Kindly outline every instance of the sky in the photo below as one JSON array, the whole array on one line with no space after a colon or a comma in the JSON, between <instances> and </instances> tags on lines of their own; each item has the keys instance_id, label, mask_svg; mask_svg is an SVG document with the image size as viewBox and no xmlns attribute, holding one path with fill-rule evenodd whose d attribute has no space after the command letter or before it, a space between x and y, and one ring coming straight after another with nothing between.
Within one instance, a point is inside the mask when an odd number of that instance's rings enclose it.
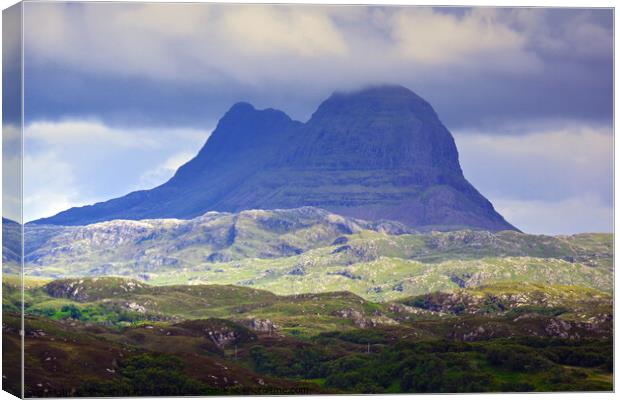
<instances>
[{"instance_id":1,"label":"sky","mask_svg":"<svg viewBox=\"0 0 620 400\"><path fill-rule=\"evenodd\" d=\"M25 3L24 72L25 82L24 220L52 215L72 206L90 204L162 184L201 148L223 114L235 102L248 101L258 108L275 107L304 122L331 92L384 83L404 85L430 102L455 138L464 174L508 221L528 233L567 234L590 231L613 231L613 15L610 9L450 8L343 6L171 4L142 3Z\"/></svg>"}]
</instances>

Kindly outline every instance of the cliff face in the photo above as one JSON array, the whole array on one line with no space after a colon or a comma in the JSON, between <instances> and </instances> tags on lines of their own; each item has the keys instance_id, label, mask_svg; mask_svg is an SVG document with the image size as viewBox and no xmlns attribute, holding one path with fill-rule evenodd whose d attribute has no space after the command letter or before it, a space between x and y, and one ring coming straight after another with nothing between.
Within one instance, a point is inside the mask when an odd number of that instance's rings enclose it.
<instances>
[{"instance_id":1,"label":"cliff face","mask_svg":"<svg viewBox=\"0 0 620 400\"><path fill-rule=\"evenodd\" d=\"M123 197L90 206L72 209L36 222L63 225L80 225L112 219L177 218L193 218L209 210L236 212L249 209L275 209L308 206L319 207L347 216L373 220L385 219L397 221L422 229L453 229L467 227L496 231L515 228L504 220L493 207L464 177L459 164L458 153L453 137L440 121L430 104L406 88L398 86L381 86L350 93L336 93L322 103L309 121L304 124L292 120L282 112L273 109L257 110L247 103L237 103L224 115L212 135L196 157L180 168L168 182L151 190L135 192Z\"/></svg>"}]
</instances>

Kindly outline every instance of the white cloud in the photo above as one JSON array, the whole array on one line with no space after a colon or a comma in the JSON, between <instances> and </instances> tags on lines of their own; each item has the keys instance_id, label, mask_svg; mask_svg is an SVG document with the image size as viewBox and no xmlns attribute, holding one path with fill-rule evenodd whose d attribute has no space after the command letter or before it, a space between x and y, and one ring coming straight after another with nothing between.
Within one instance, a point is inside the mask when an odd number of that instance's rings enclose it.
<instances>
[{"instance_id":1,"label":"white cloud","mask_svg":"<svg viewBox=\"0 0 620 400\"><path fill-rule=\"evenodd\" d=\"M205 22L209 20L210 14L210 7L198 7L189 3L178 3L171 7L167 4L157 3L145 3L139 4L135 3L128 6L128 8L125 12L115 14L116 18L114 23L120 26L146 32L150 34L160 36L164 33L166 36L184 39L190 38L202 29Z\"/></svg>"},{"instance_id":2,"label":"white cloud","mask_svg":"<svg viewBox=\"0 0 620 400\"><path fill-rule=\"evenodd\" d=\"M148 189L157 186L171 178L180 166L181 166L193 158L197 153L181 152L172 155L161 164L144 172L140 177L137 189Z\"/></svg>"},{"instance_id":3,"label":"white cloud","mask_svg":"<svg viewBox=\"0 0 620 400\"><path fill-rule=\"evenodd\" d=\"M171 177L177 167L197 153L210 134L210 130L166 128L121 128L111 127L96 121L65 120L56 122L42 121L32 123L25 127L24 188L24 217L25 221L53 215L70 207L90 204L123 195L133 190L150 188L161 184Z\"/></svg>"},{"instance_id":4,"label":"white cloud","mask_svg":"<svg viewBox=\"0 0 620 400\"><path fill-rule=\"evenodd\" d=\"M231 44L243 52L248 52L261 55L283 52L304 57L344 55L347 51L347 47L341 33L335 26L331 18L322 10L310 7L266 7L262 5L248 5L232 7L224 13L220 21L224 35L231 40Z\"/></svg>"},{"instance_id":5,"label":"white cloud","mask_svg":"<svg viewBox=\"0 0 620 400\"><path fill-rule=\"evenodd\" d=\"M100 146L111 146L125 148L135 148L139 149L150 148L160 148L166 145L167 139L182 138L191 142L200 141L204 142L210 133L204 130L189 128L115 128L95 120L87 121L76 119L66 119L61 121L34 121L26 126L24 133L28 148L28 143L44 144L46 146L86 146L94 148L100 148Z\"/></svg>"},{"instance_id":6,"label":"white cloud","mask_svg":"<svg viewBox=\"0 0 620 400\"><path fill-rule=\"evenodd\" d=\"M584 229L589 232L613 232L614 225L613 214L613 207L602 201L596 194L584 194L583 196L573 197L557 201L544 201L495 198L494 204L497 211L513 224L525 232L533 234L568 234L583 233Z\"/></svg>"},{"instance_id":7,"label":"white cloud","mask_svg":"<svg viewBox=\"0 0 620 400\"><path fill-rule=\"evenodd\" d=\"M143 130L130 131L115 129L107 126L97 121L66 120L61 122L49 121L40 121L34 122L28 125L25 130L25 137L29 140L33 140L43 142L48 145L77 145L90 143L91 144L105 144L123 147L155 147L159 145L153 137Z\"/></svg>"},{"instance_id":8,"label":"white cloud","mask_svg":"<svg viewBox=\"0 0 620 400\"><path fill-rule=\"evenodd\" d=\"M521 130L521 135L503 134L502 128L489 132L454 132L464 173L473 185L481 191L511 223L527 232L536 233L575 233L581 231L611 231L613 217L613 136L611 127L580 124L575 122L561 124L557 121L544 121L537 124L516 124L505 131Z\"/></svg>"},{"instance_id":9,"label":"white cloud","mask_svg":"<svg viewBox=\"0 0 620 400\"><path fill-rule=\"evenodd\" d=\"M611 54L611 33L584 17L553 31L545 28L548 24L546 10L517 11L504 9L476 8L459 15L425 7L389 7L381 8L344 6L268 5L87 3L67 5L62 3L27 3L25 17L28 27L25 44L28 59L36 63L50 62L84 70L179 81L214 82L224 77L245 84L262 84L264 80L295 81L317 76L322 80L357 82L362 75L365 81L373 82L392 79L395 73L425 74L438 66L461 72L462 66L513 73L541 71L542 62L536 51L552 48L574 55L575 50L567 46L579 44L577 52L594 51Z\"/></svg>"},{"instance_id":10,"label":"white cloud","mask_svg":"<svg viewBox=\"0 0 620 400\"><path fill-rule=\"evenodd\" d=\"M24 220L27 222L42 216L49 216L74 206L85 205L88 201L80 197L74 174L74 169L69 163L62 161L52 150L35 156L29 155L24 156L24 199L23 206Z\"/></svg>"},{"instance_id":11,"label":"white cloud","mask_svg":"<svg viewBox=\"0 0 620 400\"><path fill-rule=\"evenodd\" d=\"M490 132L460 131L455 133L459 138L459 148L472 149L477 148L479 152L487 152L502 158L506 157L523 159L532 157L555 163L564 163L572 165L576 168L591 167L595 166L604 169L611 167L613 160L613 132L611 127L605 126L601 127L582 124L578 122L556 122L554 127L551 122L544 121L537 124L526 125L517 123L513 126L505 128L499 127ZM522 131L520 135L503 134L508 132L512 133L518 130Z\"/></svg>"},{"instance_id":12,"label":"white cloud","mask_svg":"<svg viewBox=\"0 0 620 400\"><path fill-rule=\"evenodd\" d=\"M232 74L244 82L249 59L255 60L276 54L302 58L340 55L346 53L346 43L325 9L313 7L258 6L248 5L170 4L125 4L101 3L78 4L68 7L63 4L39 4L27 3L25 19L30 28L27 33L25 49L35 62L56 62L80 69L96 70L124 75L137 75L160 79L208 81Z\"/></svg>"},{"instance_id":13,"label":"white cloud","mask_svg":"<svg viewBox=\"0 0 620 400\"><path fill-rule=\"evenodd\" d=\"M21 145L21 137L22 133L20 127L13 124L7 124L2 126L2 139L4 147L8 143L15 144L16 141L18 145Z\"/></svg>"},{"instance_id":14,"label":"white cloud","mask_svg":"<svg viewBox=\"0 0 620 400\"><path fill-rule=\"evenodd\" d=\"M21 187L21 168L22 164L21 153L21 130L17 126L10 124L6 124L2 126L2 216L18 222L21 218L21 198L22 194Z\"/></svg>"},{"instance_id":15,"label":"white cloud","mask_svg":"<svg viewBox=\"0 0 620 400\"><path fill-rule=\"evenodd\" d=\"M435 65L480 63L480 57L491 57L499 55L510 58L505 68L517 58L523 59L521 63L528 62L534 63L537 61L533 55L525 52L526 37L500 20L498 15L498 11L494 9L475 9L468 11L462 16L443 14L428 8L410 8L396 13L389 22L393 36L396 40L397 51L405 57L421 63ZM492 58L485 61L494 62Z\"/></svg>"}]
</instances>

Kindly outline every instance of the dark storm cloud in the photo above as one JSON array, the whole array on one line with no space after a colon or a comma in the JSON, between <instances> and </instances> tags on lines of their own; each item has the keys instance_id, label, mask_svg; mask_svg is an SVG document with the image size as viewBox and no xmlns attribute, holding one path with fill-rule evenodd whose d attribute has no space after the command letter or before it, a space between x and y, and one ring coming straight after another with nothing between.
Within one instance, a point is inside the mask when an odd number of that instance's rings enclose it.
<instances>
[{"instance_id":1,"label":"dark storm cloud","mask_svg":"<svg viewBox=\"0 0 620 400\"><path fill-rule=\"evenodd\" d=\"M316 88L308 83L299 83L297 87L275 82L268 88L245 85L234 82L192 84L166 81L160 82L147 78L106 76L67 69L28 67L27 71L28 81L26 104L28 118L32 120L98 116L110 124L129 126L160 125L202 127L213 125L233 103L240 101L249 101L259 108L273 107L281 109L295 119L304 121L333 90L329 88ZM398 82L410 88L431 102L445 124L452 129L476 126L487 127L503 120L530 118L568 118L612 122L612 67L608 62L587 66L573 66L557 65L549 74L526 79L498 76L477 77L453 75L440 79L419 80L414 77L403 76ZM333 91L341 89L336 84Z\"/></svg>"},{"instance_id":2,"label":"dark storm cloud","mask_svg":"<svg viewBox=\"0 0 620 400\"><path fill-rule=\"evenodd\" d=\"M278 107L300 120L306 120L322 99L335 90L383 82L404 84L430 101L450 127L475 126L500 119L560 117L610 121L612 114L612 56L611 45L612 15L610 10L542 9L430 9L411 7L250 7L241 12L230 7L196 4L190 7L119 4L112 6L86 5L67 7L61 3L51 5L28 4L25 19L35 21L45 12L46 23L26 37L27 114L30 119L99 115L111 123L202 126L213 123L235 101L248 100L260 107ZM257 41L247 40L257 34L245 21L272 22L272 33ZM194 15L185 32L178 21L160 19L173 8L183 17ZM299 38L281 38L279 30L299 30ZM97 55L80 58L82 48L92 48ZM132 28L129 17L146 21ZM128 50L114 42L127 43L135 47ZM308 31L317 39L305 41ZM297 15L308 14L309 23ZM459 47L448 46L455 40Z\"/></svg>"}]
</instances>

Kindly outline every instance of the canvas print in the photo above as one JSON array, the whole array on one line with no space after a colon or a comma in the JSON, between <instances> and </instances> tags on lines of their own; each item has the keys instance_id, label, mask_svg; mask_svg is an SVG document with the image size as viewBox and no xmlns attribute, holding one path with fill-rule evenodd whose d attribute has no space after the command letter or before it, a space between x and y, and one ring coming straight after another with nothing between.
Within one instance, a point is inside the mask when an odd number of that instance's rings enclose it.
<instances>
[{"instance_id":1,"label":"canvas print","mask_svg":"<svg viewBox=\"0 0 620 400\"><path fill-rule=\"evenodd\" d=\"M613 8L528 8L93 2L25 2L3 11L3 174L2 389L20 397L66 397L347 394L613 391Z\"/></svg>"}]
</instances>

